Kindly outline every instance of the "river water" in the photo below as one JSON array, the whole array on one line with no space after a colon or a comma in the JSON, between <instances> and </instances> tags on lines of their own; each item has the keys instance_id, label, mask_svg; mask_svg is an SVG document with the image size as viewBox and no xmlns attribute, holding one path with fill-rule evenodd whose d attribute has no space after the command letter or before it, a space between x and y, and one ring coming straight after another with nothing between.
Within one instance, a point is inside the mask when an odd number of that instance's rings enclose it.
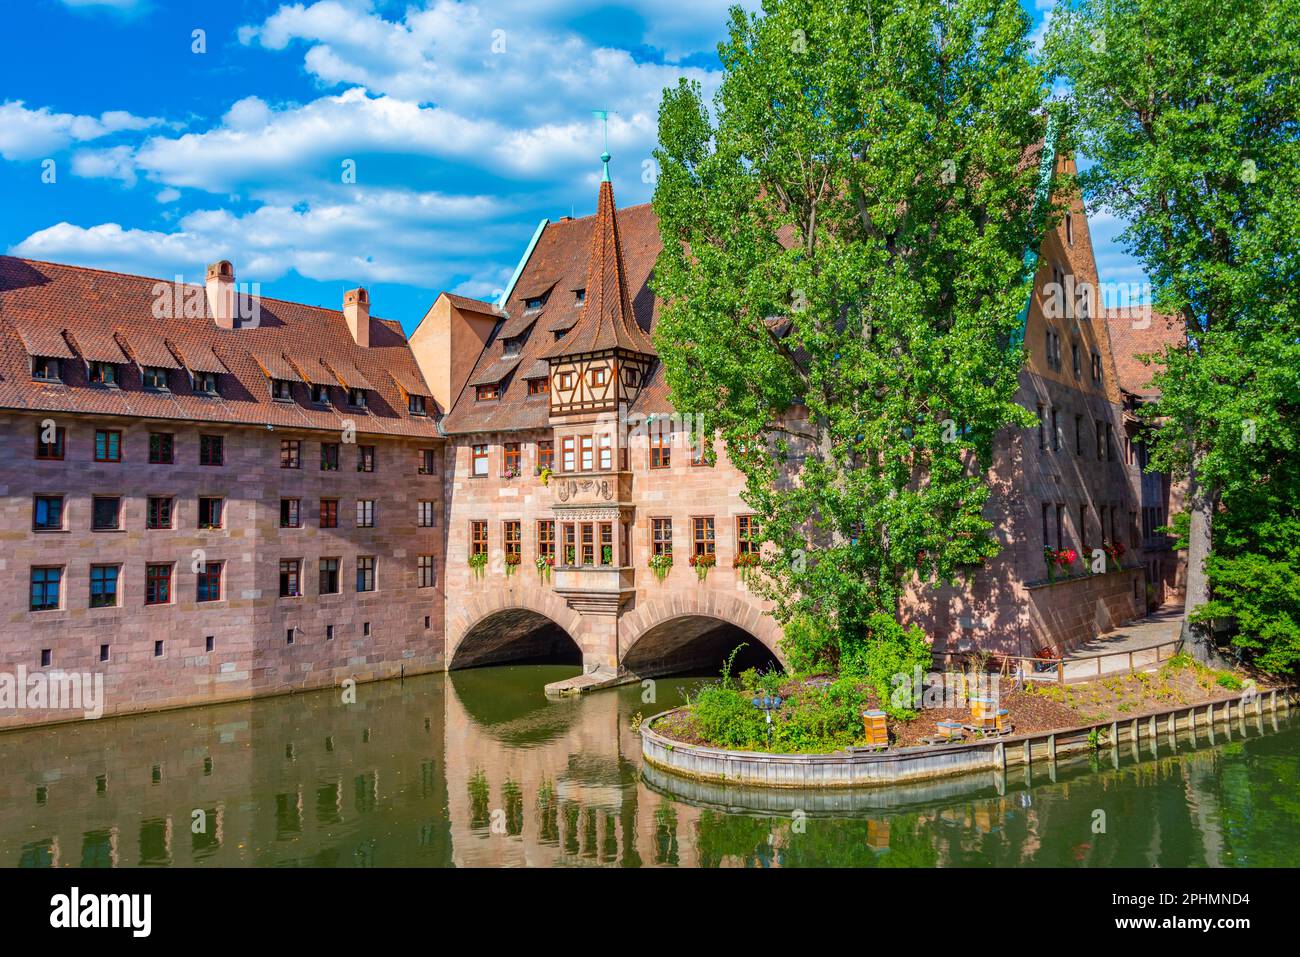
<instances>
[{"instance_id":1,"label":"river water","mask_svg":"<svg viewBox=\"0 0 1300 957\"><path fill-rule=\"evenodd\" d=\"M556 702L542 696L542 685L576 672L560 665L489 668L358 686L354 704L333 691L0 734L0 866L874 866L1299 866L1300 862L1300 722L1292 717L1252 719L1209 741L1162 736L1154 749L1107 751L1033 769L955 778L902 790L844 793L741 792L692 784L644 770L631 717L671 708L699 679L660 679L651 689L634 686Z\"/></svg>"}]
</instances>

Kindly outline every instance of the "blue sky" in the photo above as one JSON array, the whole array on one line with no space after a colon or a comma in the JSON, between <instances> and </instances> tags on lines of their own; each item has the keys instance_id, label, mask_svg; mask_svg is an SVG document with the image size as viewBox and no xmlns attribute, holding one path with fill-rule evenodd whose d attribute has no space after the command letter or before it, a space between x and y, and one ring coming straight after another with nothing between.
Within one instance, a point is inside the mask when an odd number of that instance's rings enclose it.
<instances>
[{"instance_id":1,"label":"blue sky","mask_svg":"<svg viewBox=\"0 0 1300 957\"><path fill-rule=\"evenodd\" d=\"M683 73L700 80L710 96L719 78L715 51L731 0L624 0L610 5L573 0L452 0L279 2L275 0L26 0L7 9L0 58L0 249L17 255L199 282L206 263L229 257L241 282L258 282L266 295L338 308L345 288L369 286L376 315L399 320L410 331L440 289L487 299L503 286L540 218L593 212L599 171L600 131L591 109L608 107L616 196L621 206L649 200L652 186L642 170L653 148L659 92ZM1095 213L1090 219L1103 282L1141 282L1141 269L1114 244L1119 224ZM1040 31L1053 0L1024 0Z\"/></svg>"}]
</instances>

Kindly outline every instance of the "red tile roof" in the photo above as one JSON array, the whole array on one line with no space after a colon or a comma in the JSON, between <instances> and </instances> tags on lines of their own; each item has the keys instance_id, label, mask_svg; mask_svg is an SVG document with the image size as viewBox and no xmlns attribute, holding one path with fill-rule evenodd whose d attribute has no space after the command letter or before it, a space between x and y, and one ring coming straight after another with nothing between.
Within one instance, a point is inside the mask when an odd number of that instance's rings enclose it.
<instances>
[{"instance_id":1,"label":"red tile roof","mask_svg":"<svg viewBox=\"0 0 1300 957\"><path fill-rule=\"evenodd\" d=\"M1149 306L1107 308L1105 315L1120 386L1123 390L1145 399L1153 399L1159 396L1159 390L1152 385L1152 379L1162 366L1158 363L1147 365L1138 359L1137 355L1163 353L1168 345L1181 346L1186 342L1185 325L1180 317L1151 311Z\"/></svg>"},{"instance_id":2,"label":"red tile roof","mask_svg":"<svg viewBox=\"0 0 1300 957\"><path fill-rule=\"evenodd\" d=\"M406 400L389 372L427 389L399 324L372 317L369 349L356 346L341 312L268 298L259 299L260 325L232 330L220 329L206 316L157 319L152 312L163 280L66 265L0 256L0 408L112 415L339 431L349 419L360 433L435 437L438 429L432 417L409 415ZM366 409L348 408L346 395L338 388L331 389L329 407L314 406L304 386L296 386L292 403L272 400L266 374L331 383L325 363L353 387L371 388ZM169 374L170 392L145 390L137 363L179 369L181 363L195 372L220 372L217 397L196 394L182 370ZM119 389L89 385L83 360L99 358L120 363ZM64 358L62 383L45 383L32 380L30 361L32 354ZM202 287L182 287L185 295L203 297ZM265 373L258 360L270 363Z\"/></svg>"}]
</instances>

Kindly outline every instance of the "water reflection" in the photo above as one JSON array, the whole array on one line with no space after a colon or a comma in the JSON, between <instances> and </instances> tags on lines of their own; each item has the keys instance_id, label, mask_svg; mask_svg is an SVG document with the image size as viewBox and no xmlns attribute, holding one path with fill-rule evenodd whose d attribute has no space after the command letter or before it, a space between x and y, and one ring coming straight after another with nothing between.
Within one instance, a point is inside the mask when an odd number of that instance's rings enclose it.
<instances>
[{"instance_id":1,"label":"water reflection","mask_svg":"<svg viewBox=\"0 0 1300 957\"><path fill-rule=\"evenodd\" d=\"M1300 863L1300 725L1284 717L1277 731L1254 718L1209 742L1161 738L1158 748L1097 754L1000 778L984 775L871 792L748 792L675 780L642 766L630 716L671 707L693 680L661 679L655 703L644 703L640 686L557 702L545 700L541 685L572 673L572 668L521 665L361 686L354 705L329 692L0 735L0 864L40 867L65 866L749 866L1294 866Z\"/></svg>"}]
</instances>

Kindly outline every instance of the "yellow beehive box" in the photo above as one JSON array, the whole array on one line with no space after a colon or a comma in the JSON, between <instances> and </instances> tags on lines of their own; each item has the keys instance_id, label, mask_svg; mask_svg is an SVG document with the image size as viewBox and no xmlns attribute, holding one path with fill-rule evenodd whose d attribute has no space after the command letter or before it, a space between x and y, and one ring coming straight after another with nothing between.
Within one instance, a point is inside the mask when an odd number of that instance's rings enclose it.
<instances>
[{"instance_id":1,"label":"yellow beehive box","mask_svg":"<svg viewBox=\"0 0 1300 957\"><path fill-rule=\"evenodd\" d=\"M877 711L864 711L862 715L864 723L865 740L868 745L881 746L888 746L888 732L885 712L876 710Z\"/></svg>"}]
</instances>

